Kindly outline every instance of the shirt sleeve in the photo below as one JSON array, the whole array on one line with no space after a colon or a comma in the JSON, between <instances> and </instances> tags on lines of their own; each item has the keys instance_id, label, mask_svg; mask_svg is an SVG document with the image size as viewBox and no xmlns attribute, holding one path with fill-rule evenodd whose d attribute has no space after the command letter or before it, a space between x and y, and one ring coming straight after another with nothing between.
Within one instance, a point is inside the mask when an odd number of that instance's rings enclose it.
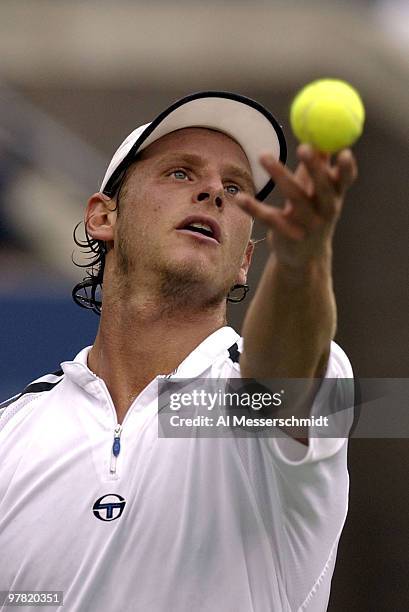
<instances>
[{"instance_id":1,"label":"shirt sleeve","mask_svg":"<svg viewBox=\"0 0 409 612\"><path fill-rule=\"evenodd\" d=\"M271 450L277 460L288 464L301 465L307 463L319 461L333 455L345 445L348 434L353 422L353 371L348 358L345 353L336 343L332 342L326 371L323 382L312 405L310 416L317 417L324 415L328 416L328 425L310 425L309 430L309 442L308 447L283 433L279 437L269 438ZM332 431L335 437L329 437Z\"/></svg>"},{"instance_id":2,"label":"shirt sleeve","mask_svg":"<svg viewBox=\"0 0 409 612\"><path fill-rule=\"evenodd\" d=\"M273 464L283 519L283 565L284 579L288 581L288 595L296 611L306 610L317 612L323 612L327 609L338 544L348 511L349 477L347 467L347 457L348 433L353 421L353 376L351 364L342 349L333 341L326 373L327 384L321 385L312 407L311 416L325 413L325 402L332 402L330 410L335 432L340 432L340 437L319 437L320 431L310 431L309 447L287 436L263 439L266 460Z\"/></svg>"},{"instance_id":3,"label":"shirt sleeve","mask_svg":"<svg viewBox=\"0 0 409 612\"><path fill-rule=\"evenodd\" d=\"M331 425L330 432L335 432L335 437L328 437L328 433L315 426L309 428L309 446L304 445L280 431L280 436L262 437L251 440L240 440L239 445L246 453L244 462L257 499L257 504L264 517L275 565L279 570L282 585L292 611L323 612L327 609L339 541L348 510L349 480L347 465L348 433L353 422L353 374L351 365L345 353L336 343L332 341L326 372L311 409L311 416L330 414ZM225 373L226 377L240 377L239 363L233 363Z\"/></svg>"}]
</instances>

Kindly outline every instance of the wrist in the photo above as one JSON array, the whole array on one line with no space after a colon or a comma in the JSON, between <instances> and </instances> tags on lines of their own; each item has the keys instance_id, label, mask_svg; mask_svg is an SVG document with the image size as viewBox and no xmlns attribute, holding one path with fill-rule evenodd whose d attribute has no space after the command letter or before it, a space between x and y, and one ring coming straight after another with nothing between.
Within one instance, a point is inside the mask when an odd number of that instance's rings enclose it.
<instances>
[{"instance_id":1,"label":"wrist","mask_svg":"<svg viewBox=\"0 0 409 612\"><path fill-rule=\"evenodd\" d=\"M282 260L274 256L272 258L272 266L276 275L282 282L299 284L310 283L315 280L322 280L326 278L330 281L332 277L332 254L329 249L328 252L320 254L319 256L313 256L296 261Z\"/></svg>"}]
</instances>

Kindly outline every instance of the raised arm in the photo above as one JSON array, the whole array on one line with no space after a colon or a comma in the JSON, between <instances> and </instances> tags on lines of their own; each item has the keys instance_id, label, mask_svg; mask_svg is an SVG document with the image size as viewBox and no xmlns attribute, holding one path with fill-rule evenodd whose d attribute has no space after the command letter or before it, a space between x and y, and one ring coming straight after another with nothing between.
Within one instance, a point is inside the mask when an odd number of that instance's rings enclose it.
<instances>
[{"instance_id":1,"label":"raised arm","mask_svg":"<svg viewBox=\"0 0 409 612\"><path fill-rule=\"evenodd\" d=\"M341 151L333 164L329 155L319 153L307 145L299 145L297 152L300 163L294 173L268 155L263 156L262 163L271 176L286 199L282 209L266 205L244 194L237 199L243 209L266 224L268 243L271 251L255 295L249 307L243 326L243 352L240 362L242 378L272 379L277 378L318 378L325 374L330 347L336 328L336 305L332 283L332 243L335 228L343 207L345 193L357 176L356 162L350 150ZM305 404L303 416L309 413L309 405ZM305 438L296 438L307 444Z\"/></svg>"}]
</instances>

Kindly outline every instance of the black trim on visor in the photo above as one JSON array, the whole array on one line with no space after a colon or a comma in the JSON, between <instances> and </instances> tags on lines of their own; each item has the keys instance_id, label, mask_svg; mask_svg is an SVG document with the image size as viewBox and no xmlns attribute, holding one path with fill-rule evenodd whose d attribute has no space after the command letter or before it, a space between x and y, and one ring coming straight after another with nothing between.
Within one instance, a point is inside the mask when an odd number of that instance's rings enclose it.
<instances>
[{"instance_id":1,"label":"black trim on visor","mask_svg":"<svg viewBox=\"0 0 409 612\"><path fill-rule=\"evenodd\" d=\"M175 110L185 104L196 99L212 97L219 98L224 98L240 102L249 106L258 111L266 117L274 128L279 142L280 150L279 160L285 165L287 157L287 148L284 134L281 127L272 114L259 103L242 95L229 92L217 91L206 91L204 92L198 92L182 98L174 103L158 115L144 131L134 144L125 157L114 171L108 181L102 193L111 197L114 195L118 184L118 178L133 162L140 147L144 142L165 118ZM262 189L254 196L260 201L264 200L274 188L275 183L270 179Z\"/></svg>"}]
</instances>

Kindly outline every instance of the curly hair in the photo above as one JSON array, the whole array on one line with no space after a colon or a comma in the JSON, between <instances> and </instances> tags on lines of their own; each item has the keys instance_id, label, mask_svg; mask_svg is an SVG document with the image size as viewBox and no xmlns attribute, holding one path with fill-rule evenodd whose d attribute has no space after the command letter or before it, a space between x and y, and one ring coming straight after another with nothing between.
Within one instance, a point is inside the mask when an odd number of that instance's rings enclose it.
<instances>
[{"instance_id":1,"label":"curly hair","mask_svg":"<svg viewBox=\"0 0 409 612\"><path fill-rule=\"evenodd\" d=\"M97 296L97 290L100 297L103 287L103 280L107 247L104 241L92 238L88 233L87 228L87 222L81 221L75 227L73 233L73 237L75 244L84 250L83 254L90 254L89 263L81 264L75 262L72 256L72 261L77 267L86 268L87 273L83 280L75 285L72 291L72 297L74 301L78 306L91 310L100 317L102 305L102 298ZM116 206L113 211L117 210L119 216L119 203L125 182L128 167L120 175L108 194L113 199L116 193ZM79 239L76 234L79 227L84 222L85 240Z\"/></svg>"},{"instance_id":2,"label":"curly hair","mask_svg":"<svg viewBox=\"0 0 409 612\"><path fill-rule=\"evenodd\" d=\"M72 291L72 297L74 301L78 306L91 310L100 317L102 305L102 299L101 295L103 288L103 280L107 247L105 242L91 237L87 232L87 222L81 221L75 227L73 233L73 238L76 245L84 249L83 254L90 254L89 263L81 264L74 261L73 256L72 261L77 267L86 268L87 273L83 280L75 285ZM113 199L117 193L116 200L116 206L113 210L117 210L119 216L120 206L120 198L123 194L123 188L125 184L125 179L129 165L120 175L108 195ZM238 289L242 291L241 297L233 297L229 294L226 298L227 301L234 303L240 302L246 297L248 290L248 285L235 284L230 291L234 291ZM76 234L79 227L84 222L85 240L79 239ZM266 239L264 238L257 240L250 240L254 245ZM132 164L139 159L138 155Z\"/></svg>"},{"instance_id":3,"label":"curly hair","mask_svg":"<svg viewBox=\"0 0 409 612\"><path fill-rule=\"evenodd\" d=\"M82 264L77 263L72 258L73 264L79 267L86 268L87 273L83 280L75 285L72 291L72 297L75 303L81 307L92 310L98 315L101 315L102 299L97 297L97 291L99 287L102 292L103 279L105 264L105 260L107 249L104 241L91 238L88 233L85 225L86 240L82 242L76 235L77 228L84 222L80 221L74 228L73 236L75 244L85 249L84 253L92 253L88 259L92 259L90 263ZM90 294L88 292L89 288Z\"/></svg>"}]
</instances>

